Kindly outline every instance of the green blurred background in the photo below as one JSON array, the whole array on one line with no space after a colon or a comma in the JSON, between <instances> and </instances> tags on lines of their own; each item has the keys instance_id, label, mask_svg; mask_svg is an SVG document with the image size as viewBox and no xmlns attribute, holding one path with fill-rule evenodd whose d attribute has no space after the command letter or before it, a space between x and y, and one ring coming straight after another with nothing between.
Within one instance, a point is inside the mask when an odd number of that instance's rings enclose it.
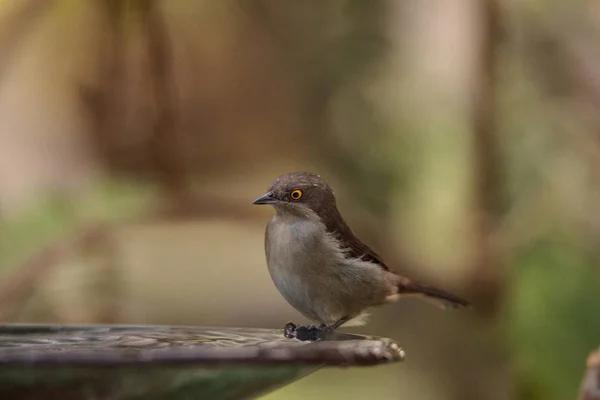
<instances>
[{"instance_id":1,"label":"green blurred background","mask_svg":"<svg viewBox=\"0 0 600 400\"><path fill-rule=\"evenodd\" d=\"M341 211L359 236L384 255L393 268L468 298L476 305L473 310L445 312L411 299L375 311L368 325L347 331L393 337L407 350L406 363L367 369L326 369L271 394L264 399L575 399L587 354L600 343L600 5L595 0L551 1L529 0L370 0L285 1L275 0L22 0L0 2L0 318L1 322L116 323L241 326L281 328L286 321L306 322L277 292L267 272L263 248L264 228L273 210L250 205L279 174L302 169L320 173L334 186Z\"/></svg>"}]
</instances>

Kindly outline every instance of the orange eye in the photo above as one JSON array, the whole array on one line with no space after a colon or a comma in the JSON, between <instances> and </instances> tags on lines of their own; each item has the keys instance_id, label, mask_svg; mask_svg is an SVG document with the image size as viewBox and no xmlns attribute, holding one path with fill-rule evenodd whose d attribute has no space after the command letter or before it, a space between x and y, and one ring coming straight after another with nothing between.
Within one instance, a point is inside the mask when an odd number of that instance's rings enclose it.
<instances>
[{"instance_id":1,"label":"orange eye","mask_svg":"<svg viewBox=\"0 0 600 400\"><path fill-rule=\"evenodd\" d=\"M301 190L297 189L295 190L293 190L290 194L291 199L294 200L299 200L302 196L303 194Z\"/></svg>"}]
</instances>

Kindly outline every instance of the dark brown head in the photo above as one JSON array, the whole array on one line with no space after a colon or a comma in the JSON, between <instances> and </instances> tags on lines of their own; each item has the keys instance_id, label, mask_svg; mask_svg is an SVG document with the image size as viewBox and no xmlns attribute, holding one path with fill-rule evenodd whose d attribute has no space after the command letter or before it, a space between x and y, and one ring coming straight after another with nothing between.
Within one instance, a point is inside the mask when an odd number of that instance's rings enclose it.
<instances>
[{"instance_id":1,"label":"dark brown head","mask_svg":"<svg viewBox=\"0 0 600 400\"><path fill-rule=\"evenodd\" d=\"M336 209L336 203L334 193L324 180L318 175L304 172L286 174L279 177L272 184L268 192L252 203L258 205L268 204L274 206L276 209L285 210L292 212L296 211L301 212L307 208L311 210L320 216L325 212L332 209Z\"/></svg>"}]
</instances>

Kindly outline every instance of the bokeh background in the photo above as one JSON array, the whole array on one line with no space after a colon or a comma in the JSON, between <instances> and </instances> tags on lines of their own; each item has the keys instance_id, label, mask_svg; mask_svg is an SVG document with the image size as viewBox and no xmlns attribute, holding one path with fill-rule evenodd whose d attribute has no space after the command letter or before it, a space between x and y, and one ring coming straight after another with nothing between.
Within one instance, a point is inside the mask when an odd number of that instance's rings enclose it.
<instances>
[{"instance_id":1,"label":"bokeh background","mask_svg":"<svg viewBox=\"0 0 600 400\"><path fill-rule=\"evenodd\" d=\"M304 169L322 174L335 189L341 211L357 234L381 253L395 269L468 298L476 305L473 310L445 312L411 299L375 311L368 325L347 331L393 337L407 350L407 361L390 367L323 370L265 397L269 400L334 398L357 399L575 399L587 355L600 341L600 3L593 0L552 1L530 0L329 0L325 1L233 0L22 0L0 2L0 318L1 322L120 323L238 326L280 328L287 320L306 321L278 294L266 270L262 239L271 208L250 206L279 174Z\"/></svg>"}]
</instances>

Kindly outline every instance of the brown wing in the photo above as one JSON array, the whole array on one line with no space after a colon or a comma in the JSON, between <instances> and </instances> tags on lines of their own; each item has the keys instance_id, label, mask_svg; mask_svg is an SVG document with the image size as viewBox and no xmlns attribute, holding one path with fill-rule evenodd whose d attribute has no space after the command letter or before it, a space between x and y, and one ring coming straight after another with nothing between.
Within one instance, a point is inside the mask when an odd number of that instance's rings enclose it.
<instances>
[{"instance_id":1,"label":"brown wing","mask_svg":"<svg viewBox=\"0 0 600 400\"><path fill-rule=\"evenodd\" d=\"M362 259L362 260L374 263L380 266L385 270L389 270L378 254L356 237L352 231L341 218L324 218L323 220L326 226L328 232L332 232L347 253L349 257Z\"/></svg>"},{"instance_id":2,"label":"brown wing","mask_svg":"<svg viewBox=\"0 0 600 400\"><path fill-rule=\"evenodd\" d=\"M382 261L380 256L367 245L357 238L351 230L335 210L330 210L330 213L325 213L322 219L326 226L328 232L333 233L347 253L348 257L357 258L374 263L378 265L385 270L389 271L388 266ZM399 293L422 295L445 307L469 307L470 303L454 295L432 286L424 284L396 274L398 278Z\"/></svg>"},{"instance_id":3,"label":"brown wing","mask_svg":"<svg viewBox=\"0 0 600 400\"><path fill-rule=\"evenodd\" d=\"M382 261L380 256L367 245L357 238L351 230L342 219L333 218L324 221L328 231L333 233L346 251L349 257L358 258L378 265L385 270L389 271L388 266ZM470 303L454 295L432 286L424 284L396 274L398 278L398 284L399 292L407 294L419 294L431 299L445 307L469 307Z\"/></svg>"},{"instance_id":4,"label":"brown wing","mask_svg":"<svg viewBox=\"0 0 600 400\"><path fill-rule=\"evenodd\" d=\"M361 259L381 266L384 270L389 270L389 269L377 254L369 247L365 244L359 241L360 240L356 240L345 244L348 244L348 254L352 257Z\"/></svg>"}]
</instances>

